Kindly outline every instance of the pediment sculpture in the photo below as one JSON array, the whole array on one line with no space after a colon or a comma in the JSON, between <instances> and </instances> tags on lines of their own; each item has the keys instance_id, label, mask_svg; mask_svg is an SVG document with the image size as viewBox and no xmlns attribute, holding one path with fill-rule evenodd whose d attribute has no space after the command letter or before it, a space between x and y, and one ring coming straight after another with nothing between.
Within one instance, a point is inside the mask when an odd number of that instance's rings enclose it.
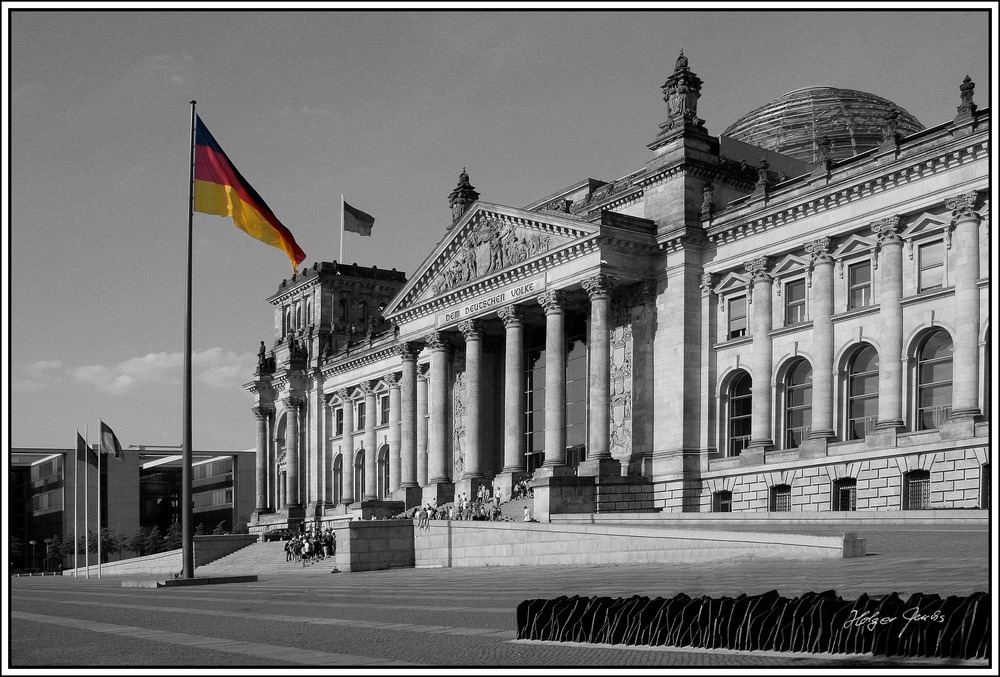
<instances>
[{"instance_id":1,"label":"pediment sculpture","mask_svg":"<svg viewBox=\"0 0 1000 677\"><path fill-rule=\"evenodd\" d=\"M540 233L522 234L511 224L492 217L484 217L469 231L457 252L444 268L432 286L433 292L436 295L525 260L550 248L550 235Z\"/></svg>"}]
</instances>

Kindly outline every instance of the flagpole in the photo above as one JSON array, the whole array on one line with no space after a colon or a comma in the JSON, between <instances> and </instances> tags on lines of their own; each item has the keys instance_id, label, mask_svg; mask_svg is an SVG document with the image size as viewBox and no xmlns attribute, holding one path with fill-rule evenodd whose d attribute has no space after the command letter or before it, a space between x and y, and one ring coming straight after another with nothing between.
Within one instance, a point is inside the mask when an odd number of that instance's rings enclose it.
<instances>
[{"instance_id":1,"label":"flagpole","mask_svg":"<svg viewBox=\"0 0 1000 677\"><path fill-rule=\"evenodd\" d=\"M192 252L194 197L195 145L196 137L196 100L191 100L191 128L189 178L189 213L187 234L186 263L186 296L183 375L183 431L182 454L181 492L182 559L182 577L186 579L194 578L194 572L192 494Z\"/></svg>"},{"instance_id":2,"label":"flagpole","mask_svg":"<svg viewBox=\"0 0 1000 677\"><path fill-rule=\"evenodd\" d=\"M341 208L340 213L341 217L340 250L340 258L338 259L341 264L345 263L343 257L344 231L344 197L341 193Z\"/></svg>"},{"instance_id":3,"label":"flagpole","mask_svg":"<svg viewBox=\"0 0 1000 677\"><path fill-rule=\"evenodd\" d=\"M90 579L89 550L89 455L90 451L89 444L89 422L85 427L85 489L85 550L86 572L86 579Z\"/></svg>"},{"instance_id":4,"label":"flagpole","mask_svg":"<svg viewBox=\"0 0 1000 677\"><path fill-rule=\"evenodd\" d=\"M101 486L101 457L103 456L102 441L100 436L100 432L103 426L99 426L99 429L97 473L98 473L97 482L97 549L98 579L102 579L101 546L101 515L102 517L101 504L102 493ZM99 419L102 424L104 422Z\"/></svg>"},{"instance_id":5,"label":"flagpole","mask_svg":"<svg viewBox=\"0 0 1000 677\"><path fill-rule=\"evenodd\" d=\"M74 524L73 533L74 541L73 545L74 561L74 578L78 578L78 477L78 449L79 433L77 428L73 446L77 451L74 455L74 481L73 485L74 507Z\"/></svg>"}]
</instances>

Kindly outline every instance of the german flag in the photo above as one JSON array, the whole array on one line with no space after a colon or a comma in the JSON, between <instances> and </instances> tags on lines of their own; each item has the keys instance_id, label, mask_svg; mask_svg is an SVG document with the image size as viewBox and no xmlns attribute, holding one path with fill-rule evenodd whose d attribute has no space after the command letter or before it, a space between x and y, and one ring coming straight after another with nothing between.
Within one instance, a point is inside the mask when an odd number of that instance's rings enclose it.
<instances>
[{"instance_id":1,"label":"german flag","mask_svg":"<svg viewBox=\"0 0 1000 677\"><path fill-rule=\"evenodd\" d=\"M234 166L226 154L201 120L200 116L196 116L194 191L194 211L232 218L236 226L254 238L284 251L291 261L294 272L306 256L297 244L292 234L277 218L265 202Z\"/></svg>"}]
</instances>

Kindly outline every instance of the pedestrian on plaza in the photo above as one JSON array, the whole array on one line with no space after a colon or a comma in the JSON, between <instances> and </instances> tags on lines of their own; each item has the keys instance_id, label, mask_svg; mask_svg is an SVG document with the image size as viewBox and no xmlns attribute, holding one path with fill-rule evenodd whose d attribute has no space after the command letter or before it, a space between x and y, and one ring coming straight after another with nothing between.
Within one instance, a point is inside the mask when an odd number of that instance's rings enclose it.
<instances>
[{"instance_id":1,"label":"pedestrian on plaza","mask_svg":"<svg viewBox=\"0 0 1000 677\"><path fill-rule=\"evenodd\" d=\"M523 517L523 521L526 522L530 522L531 518L529 509L527 505L525 505L524 508Z\"/></svg>"},{"instance_id":2,"label":"pedestrian on plaza","mask_svg":"<svg viewBox=\"0 0 1000 677\"><path fill-rule=\"evenodd\" d=\"M500 507L502 500L501 501L502 494L502 487L497 487L495 493L495 500L496 506Z\"/></svg>"}]
</instances>

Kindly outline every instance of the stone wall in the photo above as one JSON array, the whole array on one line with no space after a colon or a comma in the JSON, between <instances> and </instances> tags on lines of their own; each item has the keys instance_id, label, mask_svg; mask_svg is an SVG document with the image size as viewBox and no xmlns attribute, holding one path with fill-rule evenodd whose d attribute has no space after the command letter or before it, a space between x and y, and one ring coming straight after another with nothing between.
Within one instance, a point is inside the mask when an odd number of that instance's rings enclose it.
<instances>
[{"instance_id":1,"label":"stone wall","mask_svg":"<svg viewBox=\"0 0 1000 677\"><path fill-rule=\"evenodd\" d=\"M371 521L353 521L340 524L334 527L337 545L336 566L344 571L364 571L414 566L414 522L410 520L373 520Z\"/></svg>"}]
</instances>

